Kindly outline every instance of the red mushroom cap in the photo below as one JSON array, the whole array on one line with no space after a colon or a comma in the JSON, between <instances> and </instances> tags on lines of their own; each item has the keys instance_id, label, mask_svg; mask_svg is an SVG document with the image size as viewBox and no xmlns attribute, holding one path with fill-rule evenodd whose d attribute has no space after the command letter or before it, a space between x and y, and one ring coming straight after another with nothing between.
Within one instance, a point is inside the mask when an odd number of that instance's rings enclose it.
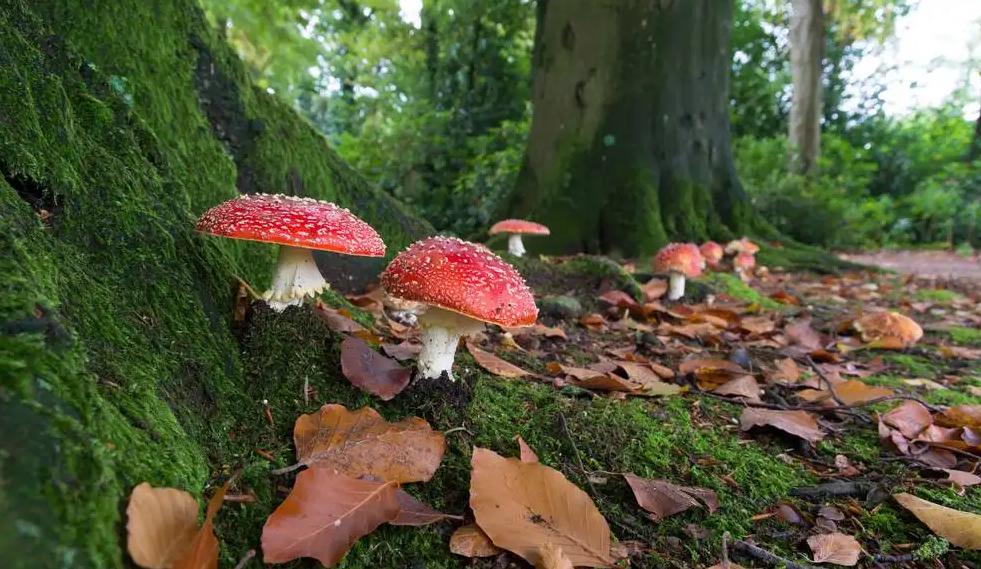
<instances>
[{"instance_id":1,"label":"red mushroom cap","mask_svg":"<svg viewBox=\"0 0 981 569\"><path fill-rule=\"evenodd\" d=\"M548 227L534 222L515 219L507 219L495 223L489 230L490 235L501 233L527 234L538 235L549 235L550 231Z\"/></svg>"},{"instance_id":2,"label":"red mushroom cap","mask_svg":"<svg viewBox=\"0 0 981 569\"><path fill-rule=\"evenodd\" d=\"M681 273L690 278L699 276L704 268L704 260L697 246L690 243L670 243L660 250L654 258L654 267L655 271Z\"/></svg>"},{"instance_id":3,"label":"red mushroom cap","mask_svg":"<svg viewBox=\"0 0 981 569\"><path fill-rule=\"evenodd\" d=\"M707 241L699 247L700 252L708 264L712 266L717 265L724 255L723 247L719 243L712 241Z\"/></svg>"},{"instance_id":4,"label":"red mushroom cap","mask_svg":"<svg viewBox=\"0 0 981 569\"><path fill-rule=\"evenodd\" d=\"M429 237L413 244L396 256L381 275L381 284L388 294L397 298L420 302L458 313L474 319L507 327L528 326L535 323L538 312L532 293L519 273L510 265L484 246L449 237Z\"/></svg>"},{"instance_id":5,"label":"red mushroom cap","mask_svg":"<svg viewBox=\"0 0 981 569\"><path fill-rule=\"evenodd\" d=\"M733 266L740 269L752 269L755 265L755 256L751 253L743 251L737 254L733 261Z\"/></svg>"},{"instance_id":6,"label":"red mushroom cap","mask_svg":"<svg viewBox=\"0 0 981 569\"><path fill-rule=\"evenodd\" d=\"M294 196L263 194L250 194L231 199L210 209L202 215L195 229L204 233L232 238L264 242L310 249L322 250L358 256L380 257L385 255L385 246L380 236L372 227L346 209L329 202Z\"/></svg>"},{"instance_id":7,"label":"red mushroom cap","mask_svg":"<svg viewBox=\"0 0 981 569\"><path fill-rule=\"evenodd\" d=\"M744 252L754 254L760 250L759 246L751 241L747 237L743 237L740 239L731 241L726 245L725 252L731 254Z\"/></svg>"}]
</instances>

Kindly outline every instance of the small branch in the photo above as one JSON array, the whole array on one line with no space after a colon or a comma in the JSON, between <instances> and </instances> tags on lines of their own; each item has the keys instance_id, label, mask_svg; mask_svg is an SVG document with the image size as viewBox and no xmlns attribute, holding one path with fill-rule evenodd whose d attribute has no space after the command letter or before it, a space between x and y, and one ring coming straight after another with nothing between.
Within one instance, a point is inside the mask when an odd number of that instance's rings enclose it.
<instances>
[{"instance_id":1,"label":"small branch","mask_svg":"<svg viewBox=\"0 0 981 569\"><path fill-rule=\"evenodd\" d=\"M806 487L791 488L789 491L790 496L808 499L821 498L851 496L865 496L876 486L868 482L831 482L814 486Z\"/></svg>"},{"instance_id":2,"label":"small branch","mask_svg":"<svg viewBox=\"0 0 981 569\"><path fill-rule=\"evenodd\" d=\"M779 567L786 567L786 569L817 569L810 565L804 565L795 563L774 554L760 547L742 540L736 540L732 545L734 551L739 552L748 557L758 561Z\"/></svg>"},{"instance_id":3,"label":"small branch","mask_svg":"<svg viewBox=\"0 0 981 569\"><path fill-rule=\"evenodd\" d=\"M238 562L233 569L242 569L256 556L256 552L254 549L250 549Z\"/></svg>"},{"instance_id":4,"label":"small branch","mask_svg":"<svg viewBox=\"0 0 981 569\"><path fill-rule=\"evenodd\" d=\"M471 437L475 437L474 433L465 427L461 426L459 427L455 427L443 432L444 436L457 432L464 432L468 433Z\"/></svg>"},{"instance_id":5,"label":"small branch","mask_svg":"<svg viewBox=\"0 0 981 569\"><path fill-rule=\"evenodd\" d=\"M303 463L297 463L283 468L275 469L271 470L270 474L278 476L297 470L302 467L307 465Z\"/></svg>"},{"instance_id":6,"label":"small branch","mask_svg":"<svg viewBox=\"0 0 981 569\"><path fill-rule=\"evenodd\" d=\"M877 554L873 556L873 560L877 563L884 563L891 564L906 563L914 560L914 554L906 554L895 555L881 554Z\"/></svg>"},{"instance_id":7,"label":"small branch","mask_svg":"<svg viewBox=\"0 0 981 569\"><path fill-rule=\"evenodd\" d=\"M593 497L598 496L598 492L590 477L589 472L585 467L577 446L569 430L566 419L563 413L559 412L559 416L562 423L563 429L573 449L582 474L586 479L592 491Z\"/></svg>"},{"instance_id":8,"label":"small branch","mask_svg":"<svg viewBox=\"0 0 981 569\"><path fill-rule=\"evenodd\" d=\"M721 551L722 563L722 569L730 569L730 564L728 552L730 534L727 530L722 537Z\"/></svg>"}]
</instances>

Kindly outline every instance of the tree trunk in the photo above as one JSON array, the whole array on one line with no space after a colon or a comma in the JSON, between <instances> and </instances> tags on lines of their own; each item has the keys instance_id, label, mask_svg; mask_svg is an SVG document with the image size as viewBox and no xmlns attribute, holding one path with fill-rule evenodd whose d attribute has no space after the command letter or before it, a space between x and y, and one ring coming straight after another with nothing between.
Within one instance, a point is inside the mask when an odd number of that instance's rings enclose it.
<instances>
[{"instance_id":1,"label":"tree trunk","mask_svg":"<svg viewBox=\"0 0 981 569\"><path fill-rule=\"evenodd\" d=\"M820 124L822 113L822 67L824 47L824 20L821 0L792 0L792 9L790 35L792 82L792 105L789 120L790 170L797 173L808 174L815 170L820 152Z\"/></svg>"},{"instance_id":2,"label":"tree trunk","mask_svg":"<svg viewBox=\"0 0 981 569\"><path fill-rule=\"evenodd\" d=\"M701 240L709 237L724 238L746 230L752 219L750 207L734 171L730 147L729 120L729 41L733 5L712 0L596 2L591 0L539 1L533 65L533 121L525 160L507 208L512 216L536 219L553 229L548 239L529 240L529 248L552 252L602 251L630 255L651 253L670 239Z\"/></svg>"}]
</instances>

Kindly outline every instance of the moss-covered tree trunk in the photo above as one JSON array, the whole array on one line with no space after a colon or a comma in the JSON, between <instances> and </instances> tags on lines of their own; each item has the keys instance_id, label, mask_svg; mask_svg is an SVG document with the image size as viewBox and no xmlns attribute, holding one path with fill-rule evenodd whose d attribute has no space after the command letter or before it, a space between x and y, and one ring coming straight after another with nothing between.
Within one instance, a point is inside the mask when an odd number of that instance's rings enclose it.
<instances>
[{"instance_id":1,"label":"moss-covered tree trunk","mask_svg":"<svg viewBox=\"0 0 981 569\"><path fill-rule=\"evenodd\" d=\"M751 210L733 169L729 130L729 41L733 5L715 0L597 2L589 0L539 0L534 60L534 116L526 157L508 207L510 215L535 219L552 227L552 237L531 241L531 246L554 252L601 251L633 255L651 252L670 239L724 238L746 229L752 221Z\"/></svg>"}]
</instances>

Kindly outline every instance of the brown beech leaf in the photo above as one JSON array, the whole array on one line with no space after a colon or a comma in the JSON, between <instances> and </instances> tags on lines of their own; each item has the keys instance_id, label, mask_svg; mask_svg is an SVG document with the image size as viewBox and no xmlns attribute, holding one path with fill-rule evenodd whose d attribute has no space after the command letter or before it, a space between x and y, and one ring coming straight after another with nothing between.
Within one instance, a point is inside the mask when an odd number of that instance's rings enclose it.
<instances>
[{"instance_id":1,"label":"brown beech leaf","mask_svg":"<svg viewBox=\"0 0 981 569\"><path fill-rule=\"evenodd\" d=\"M630 393L640 389L640 385L613 374L606 374L593 377L583 380L577 380L573 381L574 385L580 388L601 391L609 391Z\"/></svg>"},{"instance_id":2,"label":"brown beech leaf","mask_svg":"<svg viewBox=\"0 0 981 569\"><path fill-rule=\"evenodd\" d=\"M382 480L404 483L429 480L441 462L446 446L443 434L433 431L424 419L413 417L394 423L388 423L373 409L366 407L352 412L339 404L326 404L316 413L298 416L294 428L294 439L299 463L314 467L322 467L355 477L370 475Z\"/></svg>"},{"instance_id":3,"label":"brown beech leaf","mask_svg":"<svg viewBox=\"0 0 981 569\"><path fill-rule=\"evenodd\" d=\"M959 511L939 505L906 493L893 494L894 499L926 525L937 535L947 540L952 544L958 547L974 550L981 550L981 515Z\"/></svg>"},{"instance_id":4,"label":"brown beech leaf","mask_svg":"<svg viewBox=\"0 0 981 569\"><path fill-rule=\"evenodd\" d=\"M411 370L401 366L391 359L378 353L365 342L360 339L349 336L341 343L341 366L343 375L355 386L386 401L391 400L407 386L411 378Z\"/></svg>"},{"instance_id":5,"label":"brown beech leaf","mask_svg":"<svg viewBox=\"0 0 981 569\"><path fill-rule=\"evenodd\" d=\"M776 361L774 370L766 374L766 379L768 383L782 383L791 384L796 383L800 380L801 372L799 367L794 359L789 357Z\"/></svg>"},{"instance_id":6,"label":"brown beech leaf","mask_svg":"<svg viewBox=\"0 0 981 569\"><path fill-rule=\"evenodd\" d=\"M593 331L598 331L603 329L606 325L606 321L601 314L594 313L589 313L582 316L579 321L582 326Z\"/></svg>"},{"instance_id":7,"label":"brown beech leaf","mask_svg":"<svg viewBox=\"0 0 981 569\"><path fill-rule=\"evenodd\" d=\"M523 369L508 362L489 352L483 350L477 347L471 342L467 340L466 345L468 350L480 366L495 375L507 378L516 378L530 375L530 372Z\"/></svg>"},{"instance_id":8,"label":"brown beech leaf","mask_svg":"<svg viewBox=\"0 0 981 569\"><path fill-rule=\"evenodd\" d=\"M752 334L759 335L768 334L774 331L776 327L776 324L770 316L764 316L751 316L740 319L740 328Z\"/></svg>"},{"instance_id":9,"label":"brown beech leaf","mask_svg":"<svg viewBox=\"0 0 981 569\"><path fill-rule=\"evenodd\" d=\"M742 397L754 401L760 401L760 386L752 375L743 375L729 381L712 390L713 393L736 397Z\"/></svg>"},{"instance_id":10,"label":"brown beech leaf","mask_svg":"<svg viewBox=\"0 0 981 569\"><path fill-rule=\"evenodd\" d=\"M540 461L537 455L524 440L520 435L515 436L519 446L519 457L522 462L531 463L536 463Z\"/></svg>"},{"instance_id":11,"label":"brown beech leaf","mask_svg":"<svg viewBox=\"0 0 981 569\"><path fill-rule=\"evenodd\" d=\"M350 334L367 331L366 328L352 319L347 315L327 305L322 301L318 300L314 306L316 313L320 315L325 321L329 329L334 332Z\"/></svg>"},{"instance_id":12,"label":"brown beech leaf","mask_svg":"<svg viewBox=\"0 0 981 569\"><path fill-rule=\"evenodd\" d=\"M734 362L716 358L696 358L681 362L679 369L679 374L694 374L701 388L711 390L737 377L749 374L750 373Z\"/></svg>"},{"instance_id":13,"label":"brown beech leaf","mask_svg":"<svg viewBox=\"0 0 981 569\"><path fill-rule=\"evenodd\" d=\"M396 490L396 496L400 509L396 518L388 522L392 525L401 526L422 526L427 525L447 519L463 520L462 516L450 515L439 511L420 501L402 489Z\"/></svg>"},{"instance_id":14,"label":"brown beech leaf","mask_svg":"<svg viewBox=\"0 0 981 569\"><path fill-rule=\"evenodd\" d=\"M843 383L832 386L834 393L844 404L849 405L862 403L894 395L894 391L888 388L869 385L856 379L847 381Z\"/></svg>"},{"instance_id":15,"label":"brown beech leaf","mask_svg":"<svg viewBox=\"0 0 981 569\"><path fill-rule=\"evenodd\" d=\"M621 309L635 310L639 308L639 305L635 299L625 292L620 290L610 290L598 296L598 300Z\"/></svg>"},{"instance_id":16,"label":"brown beech leaf","mask_svg":"<svg viewBox=\"0 0 981 569\"><path fill-rule=\"evenodd\" d=\"M859 542L852 536L836 532L826 534L814 535L808 538L807 542L812 552L815 563L828 563L845 566L853 566L857 564L862 548Z\"/></svg>"},{"instance_id":17,"label":"brown beech leaf","mask_svg":"<svg viewBox=\"0 0 981 569\"><path fill-rule=\"evenodd\" d=\"M967 427L974 428L981 427L981 405L958 405L949 408L938 415L936 419L938 424L951 427Z\"/></svg>"},{"instance_id":18,"label":"brown beech leaf","mask_svg":"<svg viewBox=\"0 0 981 569\"><path fill-rule=\"evenodd\" d=\"M817 442L824 438L825 434L821 431L813 415L805 411L797 410L773 410L747 407L743 411L740 418L740 427L744 432L754 427L760 427L769 426L801 438L810 442Z\"/></svg>"},{"instance_id":19,"label":"brown beech leaf","mask_svg":"<svg viewBox=\"0 0 981 569\"><path fill-rule=\"evenodd\" d=\"M703 503L710 513L718 509L719 505L718 497L714 491L702 488L676 485L664 480L642 478L627 472L624 477L631 488L638 503L643 509L649 512L649 517L657 523L667 517L687 510Z\"/></svg>"},{"instance_id":20,"label":"brown beech leaf","mask_svg":"<svg viewBox=\"0 0 981 569\"><path fill-rule=\"evenodd\" d=\"M452 535L450 539L450 551L455 554L471 558L489 557L494 556L502 552L476 524L470 524L458 528Z\"/></svg>"},{"instance_id":21,"label":"brown beech leaf","mask_svg":"<svg viewBox=\"0 0 981 569\"><path fill-rule=\"evenodd\" d=\"M551 542L544 544L541 548L539 560L535 564L536 569L574 569L571 561L565 555L561 547L555 545Z\"/></svg>"},{"instance_id":22,"label":"brown beech leaf","mask_svg":"<svg viewBox=\"0 0 981 569\"><path fill-rule=\"evenodd\" d=\"M173 569L218 569L219 543L214 533L214 517L221 508L228 486L228 482L219 488L208 502L204 523L198 531L184 556L174 565Z\"/></svg>"},{"instance_id":23,"label":"brown beech leaf","mask_svg":"<svg viewBox=\"0 0 981 569\"><path fill-rule=\"evenodd\" d=\"M416 358L420 352L422 347L420 344L415 344L405 340L398 344L383 343L381 347L387 355L400 361L403 361Z\"/></svg>"},{"instance_id":24,"label":"brown beech leaf","mask_svg":"<svg viewBox=\"0 0 981 569\"><path fill-rule=\"evenodd\" d=\"M300 472L290 493L269 517L264 525L261 538L264 564L284 563L302 557L316 558L326 567L333 567L359 538L375 530L378 526L396 519L400 511L396 483L356 479L321 468L312 468Z\"/></svg>"},{"instance_id":25,"label":"brown beech leaf","mask_svg":"<svg viewBox=\"0 0 981 569\"><path fill-rule=\"evenodd\" d=\"M168 569L186 555L189 546L198 532L198 504L192 495L184 491L171 488L154 488L145 481L136 486L131 493L127 509L127 550L135 563L147 569Z\"/></svg>"},{"instance_id":26,"label":"brown beech leaf","mask_svg":"<svg viewBox=\"0 0 981 569\"><path fill-rule=\"evenodd\" d=\"M578 380L583 380L605 376L606 372L591 369L568 366L554 362L547 363L547 370L554 375L566 375Z\"/></svg>"},{"instance_id":27,"label":"brown beech leaf","mask_svg":"<svg viewBox=\"0 0 981 569\"><path fill-rule=\"evenodd\" d=\"M947 477L944 481L949 482L961 487L968 487L981 484L981 476L968 472L944 468L938 469L947 475Z\"/></svg>"},{"instance_id":28,"label":"brown beech leaf","mask_svg":"<svg viewBox=\"0 0 981 569\"><path fill-rule=\"evenodd\" d=\"M883 423L898 430L904 436L909 439L914 439L933 423L933 418L930 412L927 408L917 401L908 400L881 416Z\"/></svg>"},{"instance_id":29,"label":"brown beech leaf","mask_svg":"<svg viewBox=\"0 0 981 569\"><path fill-rule=\"evenodd\" d=\"M609 567L614 561L610 551L610 531L609 526L588 495L570 482L558 471L538 463L523 462L518 459L502 457L487 449L475 447L473 454L470 493L470 505L479 526L497 546L513 552L533 564L538 560L540 546L548 542L560 547L574 566L597 567Z\"/></svg>"},{"instance_id":30,"label":"brown beech leaf","mask_svg":"<svg viewBox=\"0 0 981 569\"><path fill-rule=\"evenodd\" d=\"M642 287L646 300L653 301L663 296L668 291L668 283L665 279L653 278L646 283Z\"/></svg>"},{"instance_id":31,"label":"brown beech leaf","mask_svg":"<svg viewBox=\"0 0 981 569\"><path fill-rule=\"evenodd\" d=\"M823 342L820 334L811 327L811 319L807 318L792 322L784 327L784 332L793 344L799 345L808 350L818 350L822 348Z\"/></svg>"}]
</instances>

